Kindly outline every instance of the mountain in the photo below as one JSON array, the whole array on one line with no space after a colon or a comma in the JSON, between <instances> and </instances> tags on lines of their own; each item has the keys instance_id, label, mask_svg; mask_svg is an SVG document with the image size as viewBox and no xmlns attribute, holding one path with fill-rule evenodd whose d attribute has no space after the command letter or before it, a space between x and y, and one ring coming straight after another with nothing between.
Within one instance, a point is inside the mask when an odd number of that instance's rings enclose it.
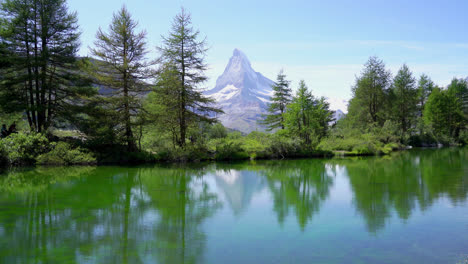
<instances>
[{"instance_id":1,"label":"mountain","mask_svg":"<svg viewBox=\"0 0 468 264\"><path fill-rule=\"evenodd\" d=\"M333 117L335 121L333 122L336 122L345 117L345 114L339 109L337 110L336 110L333 116Z\"/></svg>"},{"instance_id":2,"label":"mountain","mask_svg":"<svg viewBox=\"0 0 468 264\"><path fill-rule=\"evenodd\" d=\"M246 133L257 130L262 131L265 129L256 122L261 119L261 115L267 113L267 109L270 98L273 94L272 86L274 82L255 71L247 57L242 51L235 49L231 58L222 75L217 80L214 88L205 92L206 95L214 98L217 102L218 106L222 108L225 114L219 116L219 120L227 127Z\"/></svg>"}]
</instances>

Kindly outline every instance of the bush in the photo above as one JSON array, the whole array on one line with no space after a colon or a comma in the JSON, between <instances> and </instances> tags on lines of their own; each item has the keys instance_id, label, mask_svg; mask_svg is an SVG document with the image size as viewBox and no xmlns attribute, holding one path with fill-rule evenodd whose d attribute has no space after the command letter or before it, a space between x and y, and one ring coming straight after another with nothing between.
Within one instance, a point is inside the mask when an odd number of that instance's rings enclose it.
<instances>
[{"instance_id":1,"label":"bush","mask_svg":"<svg viewBox=\"0 0 468 264\"><path fill-rule=\"evenodd\" d=\"M196 161L196 162L210 159L210 152L205 146L201 145L188 145L184 148L176 147L159 150L155 156L156 160L160 161L173 162L183 162Z\"/></svg>"},{"instance_id":2,"label":"bush","mask_svg":"<svg viewBox=\"0 0 468 264\"><path fill-rule=\"evenodd\" d=\"M207 132L208 138L213 139L222 138L226 138L228 134L227 131L227 129L220 123L216 123L209 128Z\"/></svg>"},{"instance_id":3,"label":"bush","mask_svg":"<svg viewBox=\"0 0 468 264\"><path fill-rule=\"evenodd\" d=\"M468 129L467 129L460 131L459 141L464 145L468 145Z\"/></svg>"},{"instance_id":4,"label":"bush","mask_svg":"<svg viewBox=\"0 0 468 264\"><path fill-rule=\"evenodd\" d=\"M301 142L297 139L293 138L289 138L277 133L272 136L271 142L269 146L267 147L266 151L268 156L274 158L283 158L299 156L302 151Z\"/></svg>"},{"instance_id":5,"label":"bush","mask_svg":"<svg viewBox=\"0 0 468 264\"><path fill-rule=\"evenodd\" d=\"M0 140L0 148L4 154L8 163L12 165L29 164L35 164L35 158L39 155L45 153L50 150L50 146L49 142L45 136L39 133L16 133L10 135L4 139Z\"/></svg>"},{"instance_id":6,"label":"bush","mask_svg":"<svg viewBox=\"0 0 468 264\"><path fill-rule=\"evenodd\" d=\"M96 158L91 154L85 151L80 148L72 148L69 143L63 142L58 142L52 150L48 153L42 154L37 157L37 163L44 165L62 165L85 164L96 164Z\"/></svg>"},{"instance_id":7,"label":"bush","mask_svg":"<svg viewBox=\"0 0 468 264\"><path fill-rule=\"evenodd\" d=\"M387 154L394 150L401 148L400 144L395 142L383 143L390 141L388 136L384 136L384 140L381 135L376 135L372 133L368 133L366 134L362 134L358 136L354 135L353 137L342 138L336 137L329 137L324 139L319 145L319 149L330 151L334 151L343 152L347 155L366 155L383 154Z\"/></svg>"},{"instance_id":8,"label":"bush","mask_svg":"<svg viewBox=\"0 0 468 264\"><path fill-rule=\"evenodd\" d=\"M249 154L242 148L240 142L238 142L222 140L217 143L215 149L216 147L214 159L217 160L238 160L247 159L249 158Z\"/></svg>"}]
</instances>

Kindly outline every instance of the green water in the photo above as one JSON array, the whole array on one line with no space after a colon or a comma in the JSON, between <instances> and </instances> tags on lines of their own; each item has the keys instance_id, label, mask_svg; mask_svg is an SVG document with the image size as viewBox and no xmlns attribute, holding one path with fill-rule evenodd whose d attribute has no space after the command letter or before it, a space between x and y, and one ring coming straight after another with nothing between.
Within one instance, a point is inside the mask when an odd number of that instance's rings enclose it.
<instances>
[{"instance_id":1,"label":"green water","mask_svg":"<svg viewBox=\"0 0 468 264\"><path fill-rule=\"evenodd\" d=\"M468 149L417 150L397 153L384 157L250 162L231 164L204 164L185 166L108 167L75 167L45 168L11 171L0 176L0 263L393 263L468 263Z\"/></svg>"}]
</instances>

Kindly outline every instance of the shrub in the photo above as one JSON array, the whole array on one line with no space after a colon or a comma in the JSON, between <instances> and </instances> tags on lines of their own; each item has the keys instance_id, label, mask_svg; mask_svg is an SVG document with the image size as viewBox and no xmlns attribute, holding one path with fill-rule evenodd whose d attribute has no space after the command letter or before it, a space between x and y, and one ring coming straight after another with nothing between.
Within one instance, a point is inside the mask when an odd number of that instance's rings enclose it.
<instances>
[{"instance_id":1,"label":"shrub","mask_svg":"<svg viewBox=\"0 0 468 264\"><path fill-rule=\"evenodd\" d=\"M158 151L155 155L155 159L159 161L174 162L182 162L197 161L201 161L210 159L210 152L205 146L196 144L194 145L188 145L183 148L178 147L162 149Z\"/></svg>"},{"instance_id":2,"label":"shrub","mask_svg":"<svg viewBox=\"0 0 468 264\"><path fill-rule=\"evenodd\" d=\"M459 141L464 145L468 145L468 129L467 129L460 131Z\"/></svg>"},{"instance_id":3,"label":"shrub","mask_svg":"<svg viewBox=\"0 0 468 264\"><path fill-rule=\"evenodd\" d=\"M220 123L216 123L209 128L207 132L208 138L212 139L223 138L227 137L228 133L226 128Z\"/></svg>"},{"instance_id":4,"label":"shrub","mask_svg":"<svg viewBox=\"0 0 468 264\"><path fill-rule=\"evenodd\" d=\"M277 133L272 136L271 142L269 146L267 147L266 151L268 156L274 158L283 158L299 156L302 150L301 144L300 140L293 138L289 138Z\"/></svg>"},{"instance_id":5,"label":"shrub","mask_svg":"<svg viewBox=\"0 0 468 264\"><path fill-rule=\"evenodd\" d=\"M26 164L32 164L35 162L35 158L39 155L48 152L50 146L49 142L45 136L39 133L16 133L10 135L4 139L0 140L0 148L4 154L8 163L13 165Z\"/></svg>"},{"instance_id":6,"label":"shrub","mask_svg":"<svg viewBox=\"0 0 468 264\"><path fill-rule=\"evenodd\" d=\"M72 148L69 143L63 142L58 142L50 152L42 154L37 157L37 163L44 165L61 165L84 164L92 164L96 163L96 158L91 154L85 151L80 148Z\"/></svg>"},{"instance_id":7,"label":"shrub","mask_svg":"<svg viewBox=\"0 0 468 264\"><path fill-rule=\"evenodd\" d=\"M216 143L215 157L214 155L215 160L238 160L247 159L249 158L249 154L242 148L240 143L238 142L230 141L222 140L224 141L219 141L217 145Z\"/></svg>"}]
</instances>

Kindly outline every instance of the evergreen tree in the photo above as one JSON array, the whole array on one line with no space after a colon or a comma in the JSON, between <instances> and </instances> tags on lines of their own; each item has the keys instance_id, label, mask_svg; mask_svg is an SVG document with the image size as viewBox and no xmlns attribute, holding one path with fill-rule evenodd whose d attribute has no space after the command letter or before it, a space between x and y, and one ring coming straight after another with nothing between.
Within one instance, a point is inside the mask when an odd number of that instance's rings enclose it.
<instances>
[{"instance_id":1,"label":"evergreen tree","mask_svg":"<svg viewBox=\"0 0 468 264\"><path fill-rule=\"evenodd\" d=\"M268 110L269 114L263 116L264 119L261 122L261 124L266 125L269 131L279 128L281 129L285 129L285 123L283 114L284 114L286 110L288 105L291 101L291 88L289 87L290 81L286 80L286 76L282 70L278 73L276 82L273 86L274 95L271 99L272 103L269 105Z\"/></svg>"},{"instance_id":2,"label":"evergreen tree","mask_svg":"<svg viewBox=\"0 0 468 264\"><path fill-rule=\"evenodd\" d=\"M449 90L443 90L435 87L429 97L424 110L424 120L427 125L431 127L434 134L440 140L447 141L450 139L458 139L461 130L466 124L466 120L463 116L462 107L455 94Z\"/></svg>"},{"instance_id":3,"label":"evergreen tree","mask_svg":"<svg viewBox=\"0 0 468 264\"><path fill-rule=\"evenodd\" d=\"M418 128L419 135L423 135L425 132L425 128L423 116L425 105L431 93L435 86L432 80L427 75L423 74L422 74L418 82L417 101L417 119L416 123Z\"/></svg>"},{"instance_id":4,"label":"evergreen tree","mask_svg":"<svg viewBox=\"0 0 468 264\"><path fill-rule=\"evenodd\" d=\"M291 103L287 106L287 110L285 114L285 126L287 130L293 134L298 136L307 144L311 144L311 136L313 132L313 128L311 124L312 111L314 110L315 99L311 93L308 89L304 81L302 79L299 84L299 87Z\"/></svg>"},{"instance_id":5,"label":"evergreen tree","mask_svg":"<svg viewBox=\"0 0 468 264\"><path fill-rule=\"evenodd\" d=\"M333 117L334 111L330 110L330 105L324 96L319 98L316 105L315 116L317 121L319 125L316 134L318 137L318 139L322 139L324 137L328 135L330 127L329 124L334 121L335 121Z\"/></svg>"},{"instance_id":6,"label":"evergreen tree","mask_svg":"<svg viewBox=\"0 0 468 264\"><path fill-rule=\"evenodd\" d=\"M388 89L391 83L391 75L389 71L385 69L385 65L382 60L381 60L376 57L370 57L360 77L357 78L356 83L352 89L353 96L349 103L348 112L348 117L352 119L354 123L362 128L366 128L371 124L382 126L386 120L387 110L387 99Z\"/></svg>"},{"instance_id":7,"label":"evergreen tree","mask_svg":"<svg viewBox=\"0 0 468 264\"><path fill-rule=\"evenodd\" d=\"M447 89L450 94L454 96L457 100L457 102L465 115L468 119L468 84L466 80L454 78L451 82Z\"/></svg>"},{"instance_id":8,"label":"evergreen tree","mask_svg":"<svg viewBox=\"0 0 468 264\"><path fill-rule=\"evenodd\" d=\"M79 46L79 36L76 12L70 13L64 0L6 0L1 4L2 28L0 32L3 49L2 54L8 57L2 58L2 63L10 66L2 70L2 81L0 89L0 99L3 112L25 112L31 130L39 132L47 130L57 118L65 116L71 106L79 105L80 97L92 94L92 88L86 89L88 85L87 79L79 75L80 69L76 54Z\"/></svg>"},{"instance_id":9,"label":"evergreen tree","mask_svg":"<svg viewBox=\"0 0 468 264\"><path fill-rule=\"evenodd\" d=\"M287 107L287 110L284 115L286 129L292 134L298 136L303 140L305 144L310 145L314 136L316 140L316 143L327 134L328 124L333 120L332 116L333 112L329 110L329 105L324 98L316 99L308 89L304 81L301 79L297 92L292 101Z\"/></svg>"},{"instance_id":10,"label":"evergreen tree","mask_svg":"<svg viewBox=\"0 0 468 264\"><path fill-rule=\"evenodd\" d=\"M174 64L166 63L161 69L157 77L154 90L150 93L145 101L144 107L145 111L144 112L148 114L148 119L154 121L149 123L153 124L157 124L157 128L162 131L169 132L171 136L173 145L175 146L180 144L180 124L179 119L180 113L179 109L180 103L179 103L182 85L180 83L179 72Z\"/></svg>"},{"instance_id":11,"label":"evergreen tree","mask_svg":"<svg viewBox=\"0 0 468 264\"><path fill-rule=\"evenodd\" d=\"M91 48L92 55L96 57L94 64L93 71L98 83L110 90L110 94L103 98L102 102L107 109L111 109L116 112L123 131L124 137L129 151L133 151L137 150L134 134L132 127L136 121L135 117L141 109L141 96L150 88L144 81L150 77L150 73L148 69L151 63L146 60L145 55L147 54L146 45L146 31L137 32L138 23L133 19L124 5L120 11L114 14L108 33L104 32L100 27L96 35L95 48Z\"/></svg>"},{"instance_id":12,"label":"evergreen tree","mask_svg":"<svg viewBox=\"0 0 468 264\"><path fill-rule=\"evenodd\" d=\"M175 137L179 146L184 147L186 143L188 129L192 126L196 126L200 122L214 123L216 119L214 115L223 111L213 106L214 100L203 95L201 86L207 79L205 73L207 66L204 60L207 49L205 39L198 40L200 32L192 27L191 16L182 8L181 12L175 16L171 30L166 38L163 35L163 45L157 49L161 52L160 62L162 63L162 71L166 71L165 75L177 72L177 78L170 77L169 79L175 82L168 85L166 77L162 77L164 85L156 87L156 90L163 87L160 93L168 92L174 93L174 97L166 97L167 101L161 102L166 106L163 108L174 107L177 114L177 134Z\"/></svg>"},{"instance_id":13,"label":"evergreen tree","mask_svg":"<svg viewBox=\"0 0 468 264\"><path fill-rule=\"evenodd\" d=\"M427 75L423 74L422 74L418 82L418 110L421 116L426 102L434 87L434 84L432 80Z\"/></svg>"},{"instance_id":14,"label":"evergreen tree","mask_svg":"<svg viewBox=\"0 0 468 264\"><path fill-rule=\"evenodd\" d=\"M399 128L401 138L406 137L408 131L415 123L417 113L418 91L416 88L416 81L412 74L407 65L403 65L398 72L394 79L393 84L391 87L391 100L390 102L392 111L391 111L390 115L394 121L395 121Z\"/></svg>"}]
</instances>

